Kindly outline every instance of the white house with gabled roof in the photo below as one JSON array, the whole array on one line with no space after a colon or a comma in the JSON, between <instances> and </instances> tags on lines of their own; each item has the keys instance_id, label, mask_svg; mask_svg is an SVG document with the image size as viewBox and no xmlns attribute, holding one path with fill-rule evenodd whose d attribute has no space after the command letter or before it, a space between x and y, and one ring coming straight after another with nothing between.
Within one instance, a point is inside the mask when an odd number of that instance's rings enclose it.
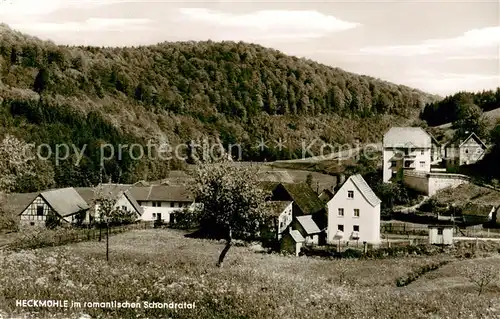
<instances>
[{"instance_id":1,"label":"white house with gabled roof","mask_svg":"<svg viewBox=\"0 0 500 319\"><path fill-rule=\"evenodd\" d=\"M372 243L380 243L380 215L381 201L376 195L361 175L357 174L349 177L336 192L333 197L327 204L328 214L327 239L327 243L334 244L339 242L354 241Z\"/></svg>"},{"instance_id":2,"label":"white house with gabled roof","mask_svg":"<svg viewBox=\"0 0 500 319\"><path fill-rule=\"evenodd\" d=\"M445 149L445 156L448 165L453 166L469 165L477 162L483 158L486 153L488 147L475 133L471 133L465 138L457 138L453 140L446 144Z\"/></svg>"},{"instance_id":3,"label":"white house with gabled roof","mask_svg":"<svg viewBox=\"0 0 500 319\"><path fill-rule=\"evenodd\" d=\"M410 170L426 172L430 172L433 152L433 143L432 138L425 130L420 127L393 127L384 135L383 142L383 182L390 182L397 174L400 170Z\"/></svg>"}]
</instances>

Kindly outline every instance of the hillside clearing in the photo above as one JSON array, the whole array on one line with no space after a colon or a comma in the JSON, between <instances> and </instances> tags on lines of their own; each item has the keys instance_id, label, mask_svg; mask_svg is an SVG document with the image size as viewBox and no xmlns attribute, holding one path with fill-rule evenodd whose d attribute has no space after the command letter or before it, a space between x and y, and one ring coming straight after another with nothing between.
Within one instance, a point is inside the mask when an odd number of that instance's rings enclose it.
<instances>
[{"instance_id":1,"label":"hillside clearing","mask_svg":"<svg viewBox=\"0 0 500 319\"><path fill-rule=\"evenodd\" d=\"M65 317L86 314L92 317L111 318L122 317L226 318L330 318L335 316L345 318L405 318L409 312L413 318L445 317L456 318L479 318L488 315L499 316L499 312L489 306L500 301L498 287L492 287L480 297L465 283L455 283L460 289L448 289L440 283L424 293L417 283L399 289L395 285L396 279L420 267L443 260L447 256L419 257L378 260L329 260L301 257L288 257L258 253L247 247L234 247L228 255L224 269L214 267L217 256L224 244L218 242L185 238L182 232L167 230L132 231L110 238L110 265L105 264L105 243L89 242L60 247L0 255L0 315L20 316L31 309L15 307L15 299L57 299L75 301L119 301L196 302L195 309L174 310L160 309L68 309L40 308L37 316ZM428 281L424 276L417 281Z\"/></svg>"}]
</instances>

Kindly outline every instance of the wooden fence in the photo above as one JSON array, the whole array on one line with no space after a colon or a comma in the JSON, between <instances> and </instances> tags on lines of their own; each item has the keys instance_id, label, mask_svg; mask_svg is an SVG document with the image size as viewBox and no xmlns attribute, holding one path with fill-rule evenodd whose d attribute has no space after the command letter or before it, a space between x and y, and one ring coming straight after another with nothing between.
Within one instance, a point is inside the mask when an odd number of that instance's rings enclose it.
<instances>
[{"instance_id":1,"label":"wooden fence","mask_svg":"<svg viewBox=\"0 0 500 319\"><path fill-rule=\"evenodd\" d=\"M427 224L396 223L386 223L381 225L380 230L381 234L392 234L410 236L428 236L428 228ZM496 238L500 237L500 228L486 228L482 225L478 225L465 227L461 227L456 224L454 232L454 236L459 237L489 237Z\"/></svg>"},{"instance_id":2,"label":"wooden fence","mask_svg":"<svg viewBox=\"0 0 500 319\"><path fill-rule=\"evenodd\" d=\"M382 234L386 233L390 234L413 235L428 235L428 225L421 225L401 223L396 224L390 223L385 224L381 224L380 231Z\"/></svg>"},{"instance_id":3,"label":"wooden fence","mask_svg":"<svg viewBox=\"0 0 500 319\"><path fill-rule=\"evenodd\" d=\"M78 242L83 241L98 240L106 237L106 228L92 228L90 229L80 229L74 232L58 236L58 243L62 244L70 242ZM141 223L119 226L114 226L109 228L109 234L112 235L122 233L127 231L153 228L152 223L141 222Z\"/></svg>"}]
</instances>

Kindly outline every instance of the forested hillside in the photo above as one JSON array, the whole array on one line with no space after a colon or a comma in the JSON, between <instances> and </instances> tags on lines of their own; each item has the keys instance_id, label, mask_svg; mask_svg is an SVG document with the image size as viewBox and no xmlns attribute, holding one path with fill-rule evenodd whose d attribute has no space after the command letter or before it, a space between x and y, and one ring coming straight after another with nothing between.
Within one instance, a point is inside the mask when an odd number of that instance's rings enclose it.
<instances>
[{"instance_id":1,"label":"forested hillside","mask_svg":"<svg viewBox=\"0 0 500 319\"><path fill-rule=\"evenodd\" d=\"M423 112L421 118L427 122L431 126L436 126L456 121L461 107L466 104L476 104L483 112L490 111L494 109L500 108L500 87L495 91L491 90L474 93L470 92L460 92L446 97L442 100L426 104Z\"/></svg>"},{"instance_id":2,"label":"forested hillside","mask_svg":"<svg viewBox=\"0 0 500 319\"><path fill-rule=\"evenodd\" d=\"M46 143L54 146L61 143L73 144L80 148L87 144L84 160L77 167L69 161L54 167L56 186L77 185L98 180L99 146L103 143L120 144L145 143L150 139L175 145L203 137L219 138L224 144L239 143L243 146L243 158L247 160L267 160L295 158L302 154L302 141L310 142L316 139L333 144L353 142L356 138L363 142L378 141L389 126L415 120L425 104L438 99L434 96L416 90L319 64L315 62L285 55L277 51L252 44L228 42L180 42L128 48L111 48L58 46L14 31L3 24L0 28L0 136L7 132L37 144ZM141 178L158 180L170 168L182 166L182 161L133 160L125 153L121 159L106 162L106 173L116 180L131 181ZM273 148L273 141L280 138L285 142L285 148L280 151ZM268 149L261 151L255 147L261 138L268 140Z\"/></svg>"}]
</instances>

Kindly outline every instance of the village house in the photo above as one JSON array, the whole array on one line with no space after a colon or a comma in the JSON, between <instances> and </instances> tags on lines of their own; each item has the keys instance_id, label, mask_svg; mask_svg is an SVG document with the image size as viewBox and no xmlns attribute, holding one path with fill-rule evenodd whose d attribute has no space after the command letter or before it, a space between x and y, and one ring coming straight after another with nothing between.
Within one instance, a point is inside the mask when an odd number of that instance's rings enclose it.
<instances>
[{"instance_id":1,"label":"village house","mask_svg":"<svg viewBox=\"0 0 500 319\"><path fill-rule=\"evenodd\" d=\"M445 152L445 158L447 168L473 164L477 162L483 158L487 149L487 145L474 133L472 133L465 138L458 137L449 142L444 146Z\"/></svg>"},{"instance_id":2,"label":"village house","mask_svg":"<svg viewBox=\"0 0 500 319\"><path fill-rule=\"evenodd\" d=\"M357 174L349 177L343 184L339 186L332 199L327 203L328 215L327 243L335 243L341 241L355 241L371 243L376 243L380 242L380 207L381 201L376 195L366 182L361 175Z\"/></svg>"},{"instance_id":3,"label":"village house","mask_svg":"<svg viewBox=\"0 0 500 319\"><path fill-rule=\"evenodd\" d=\"M280 251L282 251L290 253L296 255L294 256L298 256L305 241L304 237L302 236L298 230L294 230L290 228L289 227L288 231L283 234L283 238L280 242Z\"/></svg>"},{"instance_id":4,"label":"village house","mask_svg":"<svg viewBox=\"0 0 500 319\"><path fill-rule=\"evenodd\" d=\"M293 205L293 201L268 201L266 207L266 213L269 218L268 225L265 226L265 229L261 230L261 234L265 239L280 240L282 237L282 235L287 229L293 221L292 209Z\"/></svg>"},{"instance_id":5,"label":"village house","mask_svg":"<svg viewBox=\"0 0 500 319\"><path fill-rule=\"evenodd\" d=\"M324 244L324 239L323 232L318 226L312 215L304 215L302 216L298 216L294 218L292 225L292 229L297 231L301 234L304 239L304 245L313 245Z\"/></svg>"},{"instance_id":6,"label":"village house","mask_svg":"<svg viewBox=\"0 0 500 319\"><path fill-rule=\"evenodd\" d=\"M73 187L46 191L40 193L19 213L21 226L46 226L51 227L61 223L64 225L83 223L87 212L90 208L86 201L82 198Z\"/></svg>"},{"instance_id":7,"label":"village house","mask_svg":"<svg viewBox=\"0 0 500 319\"><path fill-rule=\"evenodd\" d=\"M181 185L153 185L148 187L143 187L135 186L130 188L130 192L135 199L144 210L140 220L147 221L152 221L159 220L165 223L173 222L175 218L175 214L180 212L184 209L194 209L196 205L193 194L189 190L187 186Z\"/></svg>"},{"instance_id":8,"label":"village house","mask_svg":"<svg viewBox=\"0 0 500 319\"><path fill-rule=\"evenodd\" d=\"M483 205L479 204L467 203L461 210L461 215L463 223L467 225L476 225L485 224L491 222L495 218L496 208L491 205Z\"/></svg>"},{"instance_id":9,"label":"village house","mask_svg":"<svg viewBox=\"0 0 500 319\"><path fill-rule=\"evenodd\" d=\"M419 127L393 127L384 135L383 142L383 182L390 182L395 179L400 171L407 170L412 170L426 172L430 172L431 168L431 163L439 158L441 152L436 140L432 138L425 130Z\"/></svg>"},{"instance_id":10,"label":"village house","mask_svg":"<svg viewBox=\"0 0 500 319\"><path fill-rule=\"evenodd\" d=\"M98 195L112 198L117 201L114 206L114 210L119 210L130 213L133 217L136 220L140 219L143 213L143 209L142 208L131 194L129 190L132 186L131 185L115 184L101 184L97 187L103 193ZM85 222L86 224L90 224L95 221L99 221L99 199L94 197L96 196L94 188L85 187L81 188L76 188L76 190L80 195L89 205L91 207L86 215Z\"/></svg>"},{"instance_id":11,"label":"village house","mask_svg":"<svg viewBox=\"0 0 500 319\"><path fill-rule=\"evenodd\" d=\"M270 195L268 200L279 201L292 201L293 203L292 213L294 217L305 215L313 215L316 222L320 228L324 228L326 225L326 207L324 202L322 202L318 195L310 186L305 183L279 183L275 184L273 189L273 184L268 182L269 183L261 183L261 185L267 185L267 189L272 191L268 191Z\"/></svg>"}]
</instances>

